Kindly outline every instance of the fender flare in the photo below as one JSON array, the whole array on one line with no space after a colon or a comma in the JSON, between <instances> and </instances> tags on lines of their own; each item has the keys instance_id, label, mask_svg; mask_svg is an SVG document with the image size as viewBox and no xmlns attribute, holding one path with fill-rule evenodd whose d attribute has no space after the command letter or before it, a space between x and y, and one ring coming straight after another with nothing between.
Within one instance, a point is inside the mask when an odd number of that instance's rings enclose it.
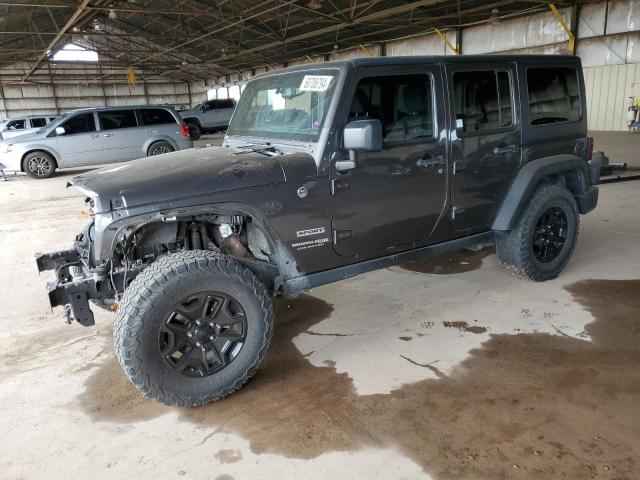
<instances>
[{"instance_id":1,"label":"fender flare","mask_svg":"<svg viewBox=\"0 0 640 480\"><path fill-rule=\"evenodd\" d=\"M174 207L162 208L162 206L152 213L142 213L132 212L133 215L118 219L114 222L107 220L106 224L101 226L102 231L110 231L109 238L105 238L106 244L97 245L98 251L95 260L102 260L107 258L107 252L113 251L116 240L122 232L129 228L137 230L151 223L160 222L169 217L197 216L213 214L241 215L251 217L262 230L274 250L275 263L253 262L247 259L236 259L243 263L264 281L276 293L283 282L288 277L299 275L295 258L289 250L277 231L274 230L268 221L268 217L258 208L249 204L233 202L221 202L207 205L196 205L189 207Z\"/></svg>"},{"instance_id":2,"label":"fender flare","mask_svg":"<svg viewBox=\"0 0 640 480\"><path fill-rule=\"evenodd\" d=\"M572 173L567 184L568 189L574 194L578 203L580 213L585 213L590 210L582 204L581 200L585 197L589 190L594 190L597 199L597 188L590 187L588 166L584 159L570 154L564 154L540 158L526 163L520 170L510 187L500 207L492 226L492 230L505 231L510 230L519 216L526 206L533 193L541 181L545 178L554 175Z\"/></svg>"}]
</instances>

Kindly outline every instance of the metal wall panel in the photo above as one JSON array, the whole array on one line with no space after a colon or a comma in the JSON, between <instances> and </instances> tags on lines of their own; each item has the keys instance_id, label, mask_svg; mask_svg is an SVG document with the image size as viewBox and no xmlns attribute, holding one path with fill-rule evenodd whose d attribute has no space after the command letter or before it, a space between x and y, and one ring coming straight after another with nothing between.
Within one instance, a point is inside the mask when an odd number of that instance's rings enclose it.
<instances>
[{"instance_id":1,"label":"metal wall panel","mask_svg":"<svg viewBox=\"0 0 640 480\"><path fill-rule=\"evenodd\" d=\"M449 49L441 38L436 33L423 36L415 37L391 41L386 44L386 51L388 56L403 56L426 55L454 55L454 52ZM451 44L456 45L456 30L450 30L442 33L444 33Z\"/></svg>"},{"instance_id":2,"label":"metal wall panel","mask_svg":"<svg viewBox=\"0 0 640 480\"><path fill-rule=\"evenodd\" d=\"M629 96L640 97L640 64L631 64L600 66L584 68L585 85L586 89L588 118L589 129L597 131L627 131L626 120L627 107L630 102Z\"/></svg>"}]
</instances>

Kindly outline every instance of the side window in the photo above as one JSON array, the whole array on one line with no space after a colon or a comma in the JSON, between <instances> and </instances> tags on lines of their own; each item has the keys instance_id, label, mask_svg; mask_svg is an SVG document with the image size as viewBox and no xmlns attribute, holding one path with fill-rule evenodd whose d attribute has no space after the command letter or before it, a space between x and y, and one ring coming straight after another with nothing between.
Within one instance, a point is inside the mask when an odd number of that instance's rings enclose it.
<instances>
[{"instance_id":1,"label":"side window","mask_svg":"<svg viewBox=\"0 0 640 480\"><path fill-rule=\"evenodd\" d=\"M212 110L217 108L217 102L215 101L208 101L203 103L204 109L205 111Z\"/></svg>"},{"instance_id":2,"label":"side window","mask_svg":"<svg viewBox=\"0 0 640 480\"><path fill-rule=\"evenodd\" d=\"M456 126L465 132L470 133L509 127L513 124L510 77L507 71L483 71L455 72L453 76Z\"/></svg>"},{"instance_id":3,"label":"side window","mask_svg":"<svg viewBox=\"0 0 640 480\"><path fill-rule=\"evenodd\" d=\"M529 113L532 125L539 125L580 120L581 113L577 72L574 68L550 68L531 68L527 70L527 82L529 101Z\"/></svg>"},{"instance_id":4,"label":"side window","mask_svg":"<svg viewBox=\"0 0 640 480\"><path fill-rule=\"evenodd\" d=\"M225 109L234 108L235 106L233 100L229 99L225 100L219 100L218 103L218 107L216 108Z\"/></svg>"},{"instance_id":5,"label":"side window","mask_svg":"<svg viewBox=\"0 0 640 480\"><path fill-rule=\"evenodd\" d=\"M175 119L171 113L167 110L163 109L141 109L140 111L142 116L143 124L147 126L165 124L173 124L177 123Z\"/></svg>"},{"instance_id":6,"label":"side window","mask_svg":"<svg viewBox=\"0 0 640 480\"><path fill-rule=\"evenodd\" d=\"M101 111L97 113L99 117L102 130L106 130L137 127L137 124L135 112L132 108L125 110L119 110Z\"/></svg>"},{"instance_id":7,"label":"side window","mask_svg":"<svg viewBox=\"0 0 640 480\"><path fill-rule=\"evenodd\" d=\"M418 139L425 139L434 137L434 107L431 78L427 75L421 74L414 75L387 76L364 78L358 83L350 109L349 121L368 119L377 119L381 121L383 129L383 143L408 141Z\"/></svg>"},{"instance_id":8,"label":"side window","mask_svg":"<svg viewBox=\"0 0 640 480\"><path fill-rule=\"evenodd\" d=\"M32 118L31 121L31 127L34 128L39 128L45 126L47 122L46 119L47 118Z\"/></svg>"},{"instance_id":9,"label":"side window","mask_svg":"<svg viewBox=\"0 0 640 480\"><path fill-rule=\"evenodd\" d=\"M9 122L8 123L6 129L9 130L16 130L23 129L25 128L26 120L24 119L16 119L18 120L13 120Z\"/></svg>"},{"instance_id":10,"label":"side window","mask_svg":"<svg viewBox=\"0 0 640 480\"><path fill-rule=\"evenodd\" d=\"M79 114L71 118L61 125L65 130L65 134L74 134L92 132L96 131L95 121L93 112L89 112L87 113Z\"/></svg>"}]
</instances>

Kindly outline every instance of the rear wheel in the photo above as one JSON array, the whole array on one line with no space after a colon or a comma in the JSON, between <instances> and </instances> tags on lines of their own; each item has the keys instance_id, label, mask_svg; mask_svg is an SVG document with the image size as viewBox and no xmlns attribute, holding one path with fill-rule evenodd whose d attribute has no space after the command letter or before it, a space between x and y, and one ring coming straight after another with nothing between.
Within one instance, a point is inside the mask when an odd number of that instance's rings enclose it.
<instances>
[{"instance_id":1,"label":"rear wheel","mask_svg":"<svg viewBox=\"0 0 640 480\"><path fill-rule=\"evenodd\" d=\"M200 138L202 134L202 130L200 126L198 124L194 123L188 123L188 128L191 139L196 140Z\"/></svg>"},{"instance_id":2,"label":"rear wheel","mask_svg":"<svg viewBox=\"0 0 640 480\"><path fill-rule=\"evenodd\" d=\"M160 258L136 277L127 289L119 306L114 327L114 339L117 358L132 383L147 396L168 405L183 406L198 406L217 400L241 388L253 375L265 356L273 333L274 318L270 296L261 281L246 267L219 253L204 251L187 251L173 254Z\"/></svg>"},{"instance_id":3,"label":"rear wheel","mask_svg":"<svg viewBox=\"0 0 640 480\"><path fill-rule=\"evenodd\" d=\"M565 187L554 184L543 184L537 188L512 231L496 237L496 251L502 265L510 272L518 276L528 278L535 281L543 281L557 277L568 262L575 248L579 227L579 218L575 198Z\"/></svg>"},{"instance_id":4,"label":"rear wheel","mask_svg":"<svg viewBox=\"0 0 640 480\"><path fill-rule=\"evenodd\" d=\"M175 150L168 142L164 141L159 141L152 144L148 151L148 156L152 156L159 155L172 152Z\"/></svg>"},{"instance_id":5,"label":"rear wheel","mask_svg":"<svg viewBox=\"0 0 640 480\"><path fill-rule=\"evenodd\" d=\"M56 163L53 157L46 152L36 151L37 152L32 152L26 155L23 161L23 169L30 177L38 179L43 179L51 177L54 173L56 169Z\"/></svg>"}]
</instances>

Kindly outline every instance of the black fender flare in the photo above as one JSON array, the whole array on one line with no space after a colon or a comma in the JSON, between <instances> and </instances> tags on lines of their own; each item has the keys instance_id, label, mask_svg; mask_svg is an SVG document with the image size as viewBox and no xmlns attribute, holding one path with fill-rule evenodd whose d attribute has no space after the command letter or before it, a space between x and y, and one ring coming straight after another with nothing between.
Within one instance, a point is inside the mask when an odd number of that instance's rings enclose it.
<instances>
[{"instance_id":1,"label":"black fender flare","mask_svg":"<svg viewBox=\"0 0 640 480\"><path fill-rule=\"evenodd\" d=\"M511 229L522 211L526 206L534 191L543 179L556 175L569 174L565 176L567 187L574 195L578 204L579 213L586 213L595 207L597 200L597 187L592 187L589 182L589 173L588 166L584 159L570 154L562 154L545 157L530 161L523 166L512 183L493 222L492 229L499 231L506 231Z\"/></svg>"}]
</instances>

